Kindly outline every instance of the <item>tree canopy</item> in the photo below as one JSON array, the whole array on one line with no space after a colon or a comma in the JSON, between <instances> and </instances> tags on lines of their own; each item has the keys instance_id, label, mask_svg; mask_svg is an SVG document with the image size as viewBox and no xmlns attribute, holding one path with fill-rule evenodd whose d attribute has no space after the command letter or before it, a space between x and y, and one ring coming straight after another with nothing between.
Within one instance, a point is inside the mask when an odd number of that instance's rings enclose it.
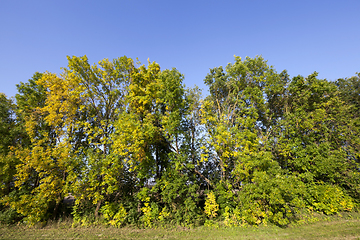
<instances>
[{"instance_id":1,"label":"tree canopy","mask_svg":"<svg viewBox=\"0 0 360 240\"><path fill-rule=\"evenodd\" d=\"M13 100L0 93L0 223L11 223L21 221L32 224L71 215L75 224L103 223L116 226L133 225L148 227L171 224L186 226L221 224L225 226L271 223L283 226L293 221L300 221L315 212L329 215L358 209L360 205L360 75L331 82L325 79L319 79L316 72L306 77L300 75L291 78L285 70L279 73L260 56L242 59L236 56L233 63L211 69L204 80L210 91L204 99L198 87L186 88L183 82L185 76L176 69L162 69L158 63L152 62L142 65L125 56L110 61L106 58L91 66L86 56L78 57L68 57L68 64L60 75L48 72L35 74L28 82L17 84L18 93ZM65 199L73 199L72 204Z\"/></svg>"}]
</instances>

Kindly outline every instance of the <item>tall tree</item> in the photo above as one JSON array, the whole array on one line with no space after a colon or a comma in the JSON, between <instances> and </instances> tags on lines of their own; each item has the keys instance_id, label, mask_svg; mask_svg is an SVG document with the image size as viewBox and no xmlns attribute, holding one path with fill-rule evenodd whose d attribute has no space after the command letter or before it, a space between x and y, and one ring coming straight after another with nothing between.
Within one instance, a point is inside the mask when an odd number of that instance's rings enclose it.
<instances>
[{"instance_id":1,"label":"tall tree","mask_svg":"<svg viewBox=\"0 0 360 240\"><path fill-rule=\"evenodd\" d=\"M69 178L71 185L69 190L73 192L76 196L78 205L84 201L96 203L95 214L97 218L101 206L104 201L109 199L113 194L121 188L121 180L123 169L123 164L122 159L114 155L112 149L113 140L111 137L115 130L114 124L118 117L126 108L124 101L127 91L127 87L129 83L130 73L133 68L133 63L132 59L125 57L115 59L111 62L107 59L99 61L98 65L90 65L86 56L82 57L73 57L68 57L69 64L67 69L64 69L63 82L75 84L70 90L68 95L58 109L69 109L69 105L74 107L74 112L69 114L65 113L58 115L57 111L52 111L56 116L63 117L67 131L66 137L73 148L76 171L71 171ZM59 101L55 98L48 106L52 108ZM75 101L71 101L71 97L75 97Z\"/></svg>"},{"instance_id":2,"label":"tall tree","mask_svg":"<svg viewBox=\"0 0 360 240\"><path fill-rule=\"evenodd\" d=\"M353 147L358 146L358 142L355 136L359 134L358 129L354 128L351 118L351 106L347 105L339 98L337 88L334 83L323 80L317 78L317 72L306 77L298 76L293 78L288 88L288 95L286 101L288 109L283 118L279 123L274 141L276 142L275 152L276 159L284 170L294 176L298 176L306 185L311 198L305 197L313 206L318 206L318 211L326 211L328 205L324 203L323 207L319 207L319 201L322 205L322 200L316 197L323 191L330 188L343 189L338 192L339 199L350 193L354 200L359 198L359 189L358 185L360 178L358 173L359 163L354 154L356 151ZM345 201L346 205L353 200ZM342 206L343 210L348 207ZM347 194L343 195L342 190Z\"/></svg>"},{"instance_id":3,"label":"tall tree","mask_svg":"<svg viewBox=\"0 0 360 240\"><path fill-rule=\"evenodd\" d=\"M8 99L4 93L0 93L0 136L1 140L0 147L0 199L9 194L13 190L14 180L14 176L16 172L15 166L18 162L14 156L10 148L16 146L18 142L20 130L18 125L16 121L16 106L11 99Z\"/></svg>"},{"instance_id":4,"label":"tall tree","mask_svg":"<svg viewBox=\"0 0 360 240\"><path fill-rule=\"evenodd\" d=\"M110 134L114 130L113 123L118 113L122 111L122 100L125 90L124 86L128 80L128 74L132 66L132 60L125 57L116 59L112 63L106 59L99 62L99 66L90 66L86 56L82 57L68 57L69 66L60 77L50 73L44 74L41 79L36 80L36 84L46 89L46 100L43 106L38 106L31 116L26 119L27 130L31 140L32 150L22 151L19 155L23 162L19 167L18 179L17 184L22 185L28 178L29 169L34 169L38 174L39 180L29 196L22 196L23 201L19 201L18 207L23 204L23 208L32 209L43 215L35 216L34 221L46 219L46 214L51 204L55 204L54 213L56 215L63 198L68 192L73 192L76 196L78 205L85 200L96 203L95 213L97 217L103 199L112 193L118 184L115 180L120 167L117 159L110 154L111 143ZM49 126L50 132L38 128L42 123L37 116L41 116L45 125ZM37 201L43 204L38 206L33 206ZM32 212L23 215L33 215Z\"/></svg>"},{"instance_id":5,"label":"tall tree","mask_svg":"<svg viewBox=\"0 0 360 240\"><path fill-rule=\"evenodd\" d=\"M234 64L228 64L225 70L222 67L211 69L204 82L209 86L210 94L205 100L203 106L203 124L205 124L209 135L211 144L215 152L222 180L228 180L237 182L250 181L250 176L254 155L260 156L266 152L265 148L268 136L272 129L270 124L276 117L277 111L270 112L268 107L274 100L274 94L281 82L279 75L270 67L266 63L262 57L258 57L254 59L247 58L243 62L240 57L236 57Z\"/></svg>"},{"instance_id":6,"label":"tall tree","mask_svg":"<svg viewBox=\"0 0 360 240\"><path fill-rule=\"evenodd\" d=\"M149 63L148 67L142 66L132 72L131 77L131 82L129 86L129 93L126 99L129 108L121 114L117 123L117 135L115 143L116 151L125 158L126 163L130 166L131 171L137 172L139 178L143 181L152 177L156 179L160 179L163 171L168 167L169 161L168 153L175 152L179 154L180 150L179 146L180 136L182 132L181 125L185 109L184 89L182 84L183 76L176 69L160 71L160 66L155 63Z\"/></svg>"},{"instance_id":7,"label":"tall tree","mask_svg":"<svg viewBox=\"0 0 360 240\"><path fill-rule=\"evenodd\" d=\"M222 67L211 69L205 80L210 90L210 94L204 101L202 109L203 122L208 133L211 150L216 153L212 160L218 165L218 170L221 174L216 189L220 211L225 212L234 219L237 224L244 223L258 224L262 222L270 221L280 225L288 224L290 217L294 214L292 210L302 207L297 198L299 194L295 187L297 179L283 176L280 167L273 157L272 147L277 124L283 117L284 113L283 104L286 99L286 89L289 79L285 71L279 74L261 57L247 58L243 61L240 57L235 57L235 63L226 65L225 72Z\"/></svg>"}]
</instances>

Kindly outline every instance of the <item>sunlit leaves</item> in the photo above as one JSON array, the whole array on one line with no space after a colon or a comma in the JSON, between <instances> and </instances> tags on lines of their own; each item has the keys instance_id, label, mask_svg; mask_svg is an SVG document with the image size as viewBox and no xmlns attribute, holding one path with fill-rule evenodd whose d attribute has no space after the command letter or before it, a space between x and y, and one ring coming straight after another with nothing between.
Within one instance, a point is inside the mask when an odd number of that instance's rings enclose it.
<instances>
[{"instance_id":1,"label":"sunlit leaves","mask_svg":"<svg viewBox=\"0 0 360 240\"><path fill-rule=\"evenodd\" d=\"M172 151L178 151L177 143L177 139L181 133L180 129L184 114L185 107L184 96L184 90L182 84L182 76L176 69L160 71L160 66L155 63L150 63L147 67L141 66L133 71L131 75L131 82L128 88L129 90L126 102L128 109L120 114L117 124L117 129L116 138L114 145L117 152L124 157L126 162L129 166L131 171L137 171L139 178L149 177L154 173L158 179L161 175L161 172L167 167L168 161L168 154Z\"/></svg>"},{"instance_id":2,"label":"sunlit leaves","mask_svg":"<svg viewBox=\"0 0 360 240\"><path fill-rule=\"evenodd\" d=\"M229 178L237 175L237 182L246 180L239 174L245 169L252 171L247 167L252 155L257 153L260 148L260 143L265 144L266 139L262 139L270 129L266 126L271 117L266 109L266 92L267 86L273 84L274 79L280 79L273 69L267 65L265 61L260 57L254 59L248 58L243 62L240 57L235 57L235 64L228 64L225 72L222 67L212 69L205 79L205 83L209 86L211 95L206 98L202 107L202 122L206 125L211 143L217 155L220 167L222 171L222 177Z\"/></svg>"},{"instance_id":3,"label":"sunlit leaves","mask_svg":"<svg viewBox=\"0 0 360 240\"><path fill-rule=\"evenodd\" d=\"M46 221L60 216L65 208L71 208L75 223L90 224L94 221L119 227L127 223L145 227L163 226L169 222L185 226L201 224L212 225L221 220L227 226L272 223L283 226L300 218L304 210L333 214L343 211L350 211L358 207L360 195L359 151L360 147L358 76L339 80L335 83L317 78L317 72L306 77L298 76L291 79L285 70L279 74L262 57L246 58L235 57L234 63L211 69L204 82L209 88L209 95L203 100L199 88L186 89L183 83L184 77L177 69L162 69L154 61L142 66L126 56L112 60L105 59L91 65L86 56L80 57L68 57L68 65L60 75L49 73L37 73L26 83L19 84L15 103L0 93L0 133L2 140L0 147L0 212L4 208L15 212L29 224ZM70 194L74 197L75 206L64 206L64 197Z\"/></svg>"}]
</instances>

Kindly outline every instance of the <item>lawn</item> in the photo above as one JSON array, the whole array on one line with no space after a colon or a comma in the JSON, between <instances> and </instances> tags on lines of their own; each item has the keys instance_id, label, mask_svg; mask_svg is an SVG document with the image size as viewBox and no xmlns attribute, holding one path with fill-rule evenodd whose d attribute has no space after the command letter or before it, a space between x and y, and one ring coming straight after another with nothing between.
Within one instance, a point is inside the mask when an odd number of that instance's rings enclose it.
<instances>
[{"instance_id":1,"label":"lawn","mask_svg":"<svg viewBox=\"0 0 360 240\"><path fill-rule=\"evenodd\" d=\"M195 239L360 239L360 214L359 213L348 215L341 217L328 217L312 223L292 225L285 228L274 226L246 227L220 228L200 227L192 229L178 227L171 229L141 229L125 227L126 228L118 228L101 226L83 227L71 227L70 222L60 222L49 224L44 227L36 226L30 228L22 225L14 226L0 226L0 239L95 239L188 239L186 240Z\"/></svg>"}]
</instances>

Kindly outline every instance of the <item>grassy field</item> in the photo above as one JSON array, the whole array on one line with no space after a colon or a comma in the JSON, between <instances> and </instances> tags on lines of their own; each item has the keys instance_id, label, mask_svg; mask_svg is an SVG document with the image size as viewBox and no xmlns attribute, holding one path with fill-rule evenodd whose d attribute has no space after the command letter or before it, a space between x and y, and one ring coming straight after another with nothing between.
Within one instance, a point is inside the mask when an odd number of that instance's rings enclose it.
<instances>
[{"instance_id":1,"label":"grassy field","mask_svg":"<svg viewBox=\"0 0 360 240\"><path fill-rule=\"evenodd\" d=\"M63 222L50 224L42 228L38 227L14 226L0 226L0 239L188 239L186 240L195 239L360 239L360 213L339 217L333 217L325 219L312 223L298 225L294 225L284 228L273 226L247 227L225 228L216 228L202 227L191 229L182 228L166 229L155 229L117 228L100 226L96 227L80 227L72 228L70 222Z\"/></svg>"}]
</instances>

